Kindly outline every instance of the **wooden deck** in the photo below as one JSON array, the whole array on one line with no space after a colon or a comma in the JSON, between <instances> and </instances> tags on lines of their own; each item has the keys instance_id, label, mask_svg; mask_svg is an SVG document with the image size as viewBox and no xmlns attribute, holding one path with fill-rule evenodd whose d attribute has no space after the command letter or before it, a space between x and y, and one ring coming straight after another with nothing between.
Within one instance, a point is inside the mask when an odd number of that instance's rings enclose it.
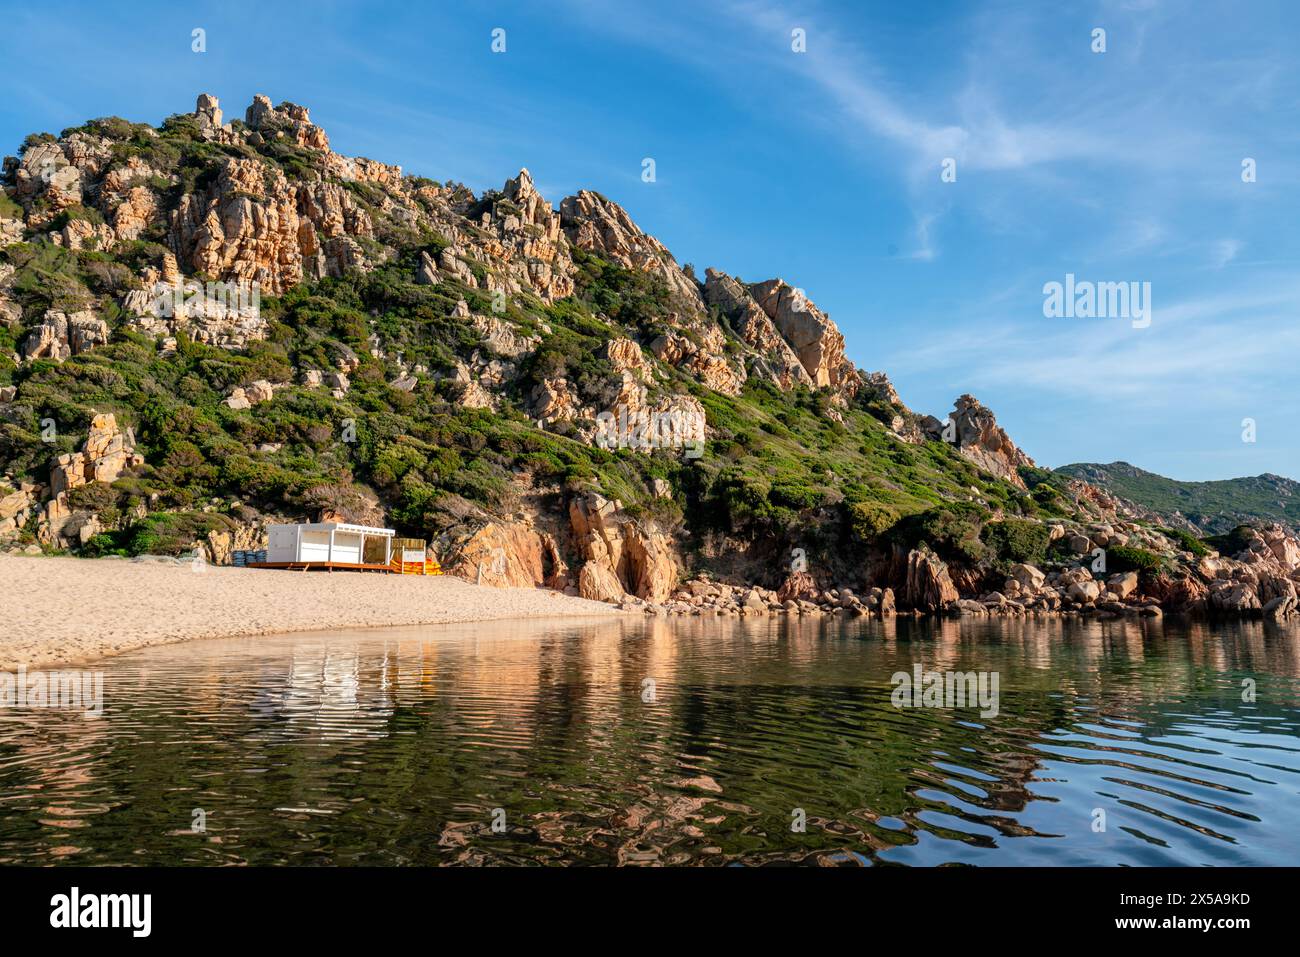
<instances>
[{"instance_id":1,"label":"wooden deck","mask_svg":"<svg viewBox=\"0 0 1300 957\"><path fill-rule=\"evenodd\" d=\"M398 570L387 564L324 562L270 562L260 563L248 562L244 567L251 568L284 569L307 571L312 570L325 570L331 572L336 569L346 571L369 571L387 573L394 573Z\"/></svg>"}]
</instances>

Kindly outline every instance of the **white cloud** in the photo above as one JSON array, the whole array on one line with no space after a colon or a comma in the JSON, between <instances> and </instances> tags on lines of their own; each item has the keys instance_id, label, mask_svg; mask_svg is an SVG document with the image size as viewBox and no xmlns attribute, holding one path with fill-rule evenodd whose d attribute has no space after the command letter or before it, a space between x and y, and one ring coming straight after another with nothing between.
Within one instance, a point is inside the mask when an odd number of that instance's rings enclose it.
<instances>
[{"instance_id":1,"label":"white cloud","mask_svg":"<svg viewBox=\"0 0 1300 957\"><path fill-rule=\"evenodd\" d=\"M1211 260L1214 268L1221 269L1236 258L1243 245L1238 239L1228 238L1217 241L1214 246Z\"/></svg>"}]
</instances>

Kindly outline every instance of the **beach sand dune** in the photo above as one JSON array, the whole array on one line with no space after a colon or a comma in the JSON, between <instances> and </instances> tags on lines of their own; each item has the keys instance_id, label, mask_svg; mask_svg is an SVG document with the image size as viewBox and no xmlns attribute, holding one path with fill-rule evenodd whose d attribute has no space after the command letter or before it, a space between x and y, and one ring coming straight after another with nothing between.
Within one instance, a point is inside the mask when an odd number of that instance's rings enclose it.
<instances>
[{"instance_id":1,"label":"beach sand dune","mask_svg":"<svg viewBox=\"0 0 1300 957\"><path fill-rule=\"evenodd\" d=\"M608 605L543 590L479 586L450 576L401 576L378 573L289 571L208 566L198 573L190 565L165 562L0 555L0 670L12 671L22 664L29 669L82 662L152 645L202 638L243 636L320 629L462 622L514 618L605 616L625 614Z\"/></svg>"}]
</instances>

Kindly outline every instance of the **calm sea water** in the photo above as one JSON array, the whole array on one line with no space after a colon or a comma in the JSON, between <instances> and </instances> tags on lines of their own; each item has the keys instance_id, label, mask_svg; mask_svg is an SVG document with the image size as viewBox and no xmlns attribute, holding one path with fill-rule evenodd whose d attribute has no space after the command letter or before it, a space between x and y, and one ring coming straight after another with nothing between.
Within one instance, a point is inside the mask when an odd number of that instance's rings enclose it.
<instances>
[{"instance_id":1,"label":"calm sea water","mask_svg":"<svg viewBox=\"0 0 1300 957\"><path fill-rule=\"evenodd\" d=\"M1300 863L1300 632L1262 624L804 622L781 619L700 622L499 623L205 642L145 650L103 662L105 711L98 717L65 712L0 710L0 864L729 864L1281 865ZM981 718L978 708L895 708L890 677L919 663L927 670L998 673L998 716Z\"/></svg>"}]
</instances>

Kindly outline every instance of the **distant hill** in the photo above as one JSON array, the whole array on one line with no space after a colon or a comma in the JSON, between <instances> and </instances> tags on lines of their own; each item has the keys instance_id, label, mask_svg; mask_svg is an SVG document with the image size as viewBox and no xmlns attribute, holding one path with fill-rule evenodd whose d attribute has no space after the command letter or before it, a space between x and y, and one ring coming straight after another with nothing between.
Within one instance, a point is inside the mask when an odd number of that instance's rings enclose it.
<instances>
[{"instance_id":1,"label":"distant hill","mask_svg":"<svg viewBox=\"0 0 1300 957\"><path fill-rule=\"evenodd\" d=\"M1274 474L1204 482L1183 482L1143 470L1124 461L1108 464L1080 463L1063 466L1054 471L1103 487L1121 498L1130 500L1168 517L1177 513L1207 533L1220 534L1246 521L1276 521L1293 528L1300 528L1300 483Z\"/></svg>"}]
</instances>

